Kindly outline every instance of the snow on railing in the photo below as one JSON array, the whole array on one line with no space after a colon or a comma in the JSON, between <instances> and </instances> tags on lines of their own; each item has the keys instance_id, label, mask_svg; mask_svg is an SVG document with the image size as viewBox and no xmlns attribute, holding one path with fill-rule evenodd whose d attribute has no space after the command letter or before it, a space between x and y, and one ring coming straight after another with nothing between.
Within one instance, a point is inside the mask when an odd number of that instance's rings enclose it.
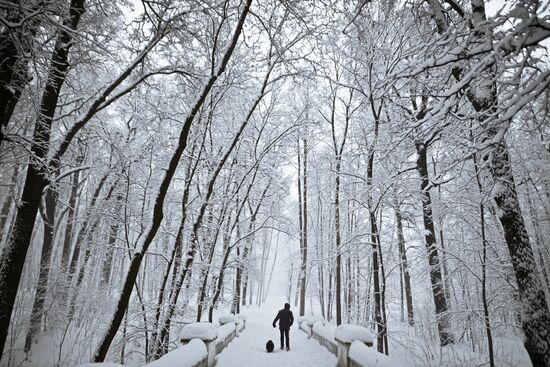
<instances>
[{"instance_id":1,"label":"snow on railing","mask_svg":"<svg viewBox=\"0 0 550 367\"><path fill-rule=\"evenodd\" d=\"M333 325L327 325L322 318L316 316L298 317L299 328L307 333L308 337L312 337L325 347L338 358L338 367L403 367L402 363L376 351L373 347L374 338L372 334L368 329L358 325L344 324L337 327Z\"/></svg>"},{"instance_id":2,"label":"snow on railing","mask_svg":"<svg viewBox=\"0 0 550 367\"><path fill-rule=\"evenodd\" d=\"M157 360L147 364L143 367L213 367L215 364L215 357L245 328L246 322L246 316L240 314L236 316L232 315L224 315L219 318L219 327L211 323L194 323L185 325L182 331L181 341L182 345L163 356ZM114 363L93 363L89 364L83 364L76 367L124 367L123 365Z\"/></svg>"},{"instance_id":3,"label":"snow on railing","mask_svg":"<svg viewBox=\"0 0 550 367\"><path fill-rule=\"evenodd\" d=\"M397 361L386 355L378 352L374 348L368 347L365 344L358 341L353 341L350 346L349 353L350 367L361 367L365 366L372 367L401 367L404 365L399 361Z\"/></svg>"},{"instance_id":4,"label":"snow on railing","mask_svg":"<svg viewBox=\"0 0 550 367\"><path fill-rule=\"evenodd\" d=\"M166 354L157 360L144 365L148 367L198 367L207 366L208 358L208 344L200 339L192 339L187 343Z\"/></svg>"},{"instance_id":5,"label":"snow on railing","mask_svg":"<svg viewBox=\"0 0 550 367\"><path fill-rule=\"evenodd\" d=\"M201 322L189 324L183 327L181 341L184 346L198 340L204 344L206 348L206 355L196 364L191 365L188 367L199 367L206 366L211 367L215 365L216 348L216 344L218 336L218 327L211 323L202 323ZM153 367L172 367L168 365L162 365L156 366ZM164 357L168 356L173 352L169 352ZM206 356L206 364L204 364L204 359ZM145 365L148 367L152 367L154 366ZM174 365L173 367L180 367Z\"/></svg>"},{"instance_id":6,"label":"snow on railing","mask_svg":"<svg viewBox=\"0 0 550 367\"><path fill-rule=\"evenodd\" d=\"M218 329L218 334L216 346L216 354L218 354L237 336L239 336L239 332L241 328L244 328L244 323L241 322L241 319L234 315L224 315L219 317L219 322L220 326Z\"/></svg>"}]
</instances>

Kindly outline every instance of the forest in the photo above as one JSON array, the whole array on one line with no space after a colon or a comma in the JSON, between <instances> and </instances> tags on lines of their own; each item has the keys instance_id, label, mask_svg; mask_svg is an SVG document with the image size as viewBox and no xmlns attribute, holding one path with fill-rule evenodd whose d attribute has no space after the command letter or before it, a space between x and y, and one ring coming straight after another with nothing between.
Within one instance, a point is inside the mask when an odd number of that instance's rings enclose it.
<instances>
[{"instance_id":1,"label":"forest","mask_svg":"<svg viewBox=\"0 0 550 367\"><path fill-rule=\"evenodd\" d=\"M474 354L477 366L550 366L550 0L0 0L0 366L74 366L80 363L110 361L136 367L157 359L175 347L183 324L198 321L213 321L220 309L237 314L261 305L274 293L293 305L296 315L318 315L333 325L358 324L373 330L377 352L403 357L418 366L471 366L461 356Z\"/></svg>"}]
</instances>

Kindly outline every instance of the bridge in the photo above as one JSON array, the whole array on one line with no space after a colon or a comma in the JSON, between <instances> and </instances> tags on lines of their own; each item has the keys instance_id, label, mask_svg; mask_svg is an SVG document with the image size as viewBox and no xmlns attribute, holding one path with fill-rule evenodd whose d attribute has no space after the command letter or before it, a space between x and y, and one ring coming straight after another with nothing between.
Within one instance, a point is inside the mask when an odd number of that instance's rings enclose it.
<instances>
[{"instance_id":1,"label":"bridge","mask_svg":"<svg viewBox=\"0 0 550 367\"><path fill-rule=\"evenodd\" d=\"M385 355L377 352L373 345L373 338L368 329L354 325L343 325L338 327L326 324L321 318L316 316L298 317L290 332L290 351L279 349L279 330L272 327L271 323L278 310L271 303L258 307L250 307L241 315L223 315L219 317L220 325L208 323L197 323L186 326L183 331L182 345L154 362L148 363L144 367L303 367L307 366L322 367L402 367L403 363L391 359ZM104 364L85 364L78 367L125 367L117 364L106 363ZM272 340L276 347L274 353L267 353L265 345L268 340Z\"/></svg>"}]
</instances>

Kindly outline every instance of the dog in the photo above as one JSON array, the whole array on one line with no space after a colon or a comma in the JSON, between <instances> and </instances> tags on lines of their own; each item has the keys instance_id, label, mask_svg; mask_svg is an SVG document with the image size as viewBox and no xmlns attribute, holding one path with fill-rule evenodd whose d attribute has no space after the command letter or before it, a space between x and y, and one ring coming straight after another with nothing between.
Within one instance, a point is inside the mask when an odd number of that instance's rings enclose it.
<instances>
[{"instance_id":1,"label":"dog","mask_svg":"<svg viewBox=\"0 0 550 367\"><path fill-rule=\"evenodd\" d=\"M268 342L266 344L266 349L268 353L269 353L273 352L274 348L274 342L273 344L272 340L268 340Z\"/></svg>"}]
</instances>

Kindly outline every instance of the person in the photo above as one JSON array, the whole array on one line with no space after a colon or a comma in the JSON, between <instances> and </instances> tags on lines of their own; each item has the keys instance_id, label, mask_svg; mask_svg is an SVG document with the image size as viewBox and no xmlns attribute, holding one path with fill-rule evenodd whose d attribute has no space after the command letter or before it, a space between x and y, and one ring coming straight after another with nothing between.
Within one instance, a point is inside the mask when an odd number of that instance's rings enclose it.
<instances>
[{"instance_id":1,"label":"person","mask_svg":"<svg viewBox=\"0 0 550 367\"><path fill-rule=\"evenodd\" d=\"M272 325L275 329L277 321L279 321L280 339L281 350L285 349L284 348L284 341L286 341L286 350L288 351L290 350L289 337L289 330L292 325L294 320L292 312L290 310L290 304L286 303L284 305L284 309L279 310L277 315L274 320Z\"/></svg>"}]
</instances>

